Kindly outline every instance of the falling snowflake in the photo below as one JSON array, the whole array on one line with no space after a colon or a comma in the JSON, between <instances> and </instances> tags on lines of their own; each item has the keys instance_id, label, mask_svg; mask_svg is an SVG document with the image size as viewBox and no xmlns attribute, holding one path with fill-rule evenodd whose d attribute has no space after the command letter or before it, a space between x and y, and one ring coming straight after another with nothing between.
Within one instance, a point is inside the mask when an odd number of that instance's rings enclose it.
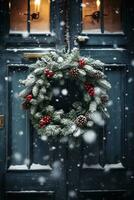
<instances>
[{"instance_id":1,"label":"falling snowflake","mask_svg":"<svg viewBox=\"0 0 134 200\"><path fill-rule=\"evenodd\" d=\"M129 83L133 82L133 78L131 76L128 80L128 84Z\"/></svg>"},{"instance_id":2,"label":"falling snowflake","mask_svg":"<svg viewBox=\"0 0 134 200\"><path fill-rule=\"evenodd\" d=\"M116 126L114 126L114 129L117 130L119 128Z\"/></svg>"},{"instance_id":3,"label":"falling snowflake","mask_svg":"<svg viewBox=\"0 0 134 200\"><path fill-rule=\"evenodd\" d=\"M76 196L77 196L75 191L71 190L69 192L69 197L72 198L76 198Z\"/></svg>"},{"instance_id":4,"label":"falling snowflake","mask_svg":"<svg viewBox=\"0 0 134 200\"><path fill-rule=\"evenodd\" d=\"M113 46L115 49L119 47L118 46L115 42L113 45Z\"/></svg>"},{"instance_id":5,"label":"falling snowflake","mask_svg":"<svg viewBox=\"0 0 134 200\"><path fill-rule=\"evenodd\" d=\"M16 91L14 94L14 98L18 99L19 95Z\"/></svg>"},{"instance_id":6,"label":"falling snowflake","mask_svg":"<svg viewBox=\"0 0 134 200\"><path fill-rule=\"evenodd\" d=\"M81 2L81 7L86 7L86 4L82 3Z\"/></svg>"},{"instance_id":7,"label":"falling snowflake","mask_svg":"<svg viewBox=\"0 0 134 200\"><path fill-rule=\"evenodd\" d=\"M22 155L18 152L16 152L16 154L15 152L13 156L16 161L21 161L22 157Z\"/></svg>"},{"instance_id":8,"label":"falling snowflake","mask_svg":"<svg viewBox=\"0 0 134 200\"><path fill-rule=\"evenodd\" d=\"M92 130L88 130L90 131L86 131L83 135L83 138L86 143L91 144L95 142L97 138L97 137L96 133Z\"/></svg>"},{"instance_id":9,"label":"falling snowflake","mask_svg":"<svg viewBox=\"0 0 134 200\"><path fill-rule=\"evenodd\" d=\"M41 136L41 140L46 141L47 140L47 136L43 135Z\"/></svg>"},{"instance_id":10,"label":"falling snowflake","mask_svg":"<svg viewBox=\"0 0 134 200\"><path fill-rule=\"evenodd\" d=\"M51 150L55 150L56 148L57 147L53 146L52 145Z\"/></svg>"},{"instance_id":11,"label":"falling snowflake","mask_svg":"<svg viewBox=\"0 0 134 200\"><path fill-rule=\"evenodd\" d=\"M11 81L11 77L7 77L6 75L5 80L6 81Z\"/></svg>"},{"instance_id":12,"label":"falling snowflake","mask_svg":"<svg viewBox=\"0 0 134 200\"><path fill-rule=\"evenodd\" d=\"M134 137L134 133L133 132L129 132L128 135L129 138L133 138Z\"/></svg>"},{"instance_id":13,"label":"falling snowflake","mask_svg":"<svg viewBox=\"0 0 134 200\"><path fill-rule=\"evenodd\" d=\"M52 92L53 92L54 96L57 96L61 93L60 92L59 88L54 88Z\"/></svg>"},{"instance_id":14,"label":"falling snowflake","mask_svg":"<svg viewBox=\"0 0 134 200\"><path fill-rule=\"evenodd\" d=\"M59 178L61 175L61 162L59 161L55 161L52 166L53 170L52 171L51 176L55 179Z\"/></svg>"},{"instance_id":15,"label":"falling snowflake","mask_svg":"<svg viewBox=\"0 0 134 200\"><path fill-rule=\"evenodd\" d=\"M29 165L30 163L30 159L26 158L24 161L25 166L26 165Z\"/></svg>"},{"instance_id":16,"label":"falling snowflake","mask_svg":"<svg viewBox=\"0 0 134 200\"><path fill-rule=\"evenodd\" d=\"M41 186L44 185L44 184L46 181L45 177L41 176L38 178L38 181Z\"/></svg>"},{"instance_id":17,"label":"falling snowflake","mask_svg":"<svg viewBox=\"0 0 134 200\"><path fill-rule=\"evenodd\" d=\"M109 107L113 105L113 101L111 99L107 104L108 108Z\"/></svg>"},{"instance_id":18,"label":"falling snowflake","mask_svg":"<svg viewBox=\"0 0 134 200\"><path fill-rule=\"evenodd\" d=\"M126 106L125 109L126 111L130 109Z\"/></svg>"},{"instance_id":19,"label":"falling snowflake","mask_svg":"<svg viewBox=\"0 0 134 200\"><path fill-rule=\"evenodd\" d=\"M62 89L61 94L62 92L62 95L66 96L68 94L68 90L66 89Z\"/></svg>"},{"instance_id":20,"label":"falling snowflake","mask_svg":"<svg viewBox=\"0 0 134 200\"><path fill-rule=\"evenodd\" d=\"M68 142L68 138L69 137L65 136L61 138L60 141L61 143L65 143Z\"/></svg>"},{"instance_id":21,"label":"falling snowflake","mask_svg":"<svg viewBox=\"0 0 134 200\"><path fill-rule=\"evenodd\" d=\"M65 24L64 20L63 22L62 20L60 23L61 26L64 26Z\"/></svg>"},{"instance_id":22,"label":"falling snowflake","mask_svg":"<svg viewBox=\"0 0 134 200\"><path fill-rule=\"evenodd\" d=\"M50 157L51 156L47 155L43 157L44 162L45 161L48 161Z\"/></svg>"},{"instance_id":23,"label":"falling snowflake","mask_svg":"<svg viewBox=\"0 0 134 200\"><path fill-rule=\"evenodd\" d=\"M18 135L22 136L24 133L21 129L18 133Z\"/></svg>"}]
</instances>

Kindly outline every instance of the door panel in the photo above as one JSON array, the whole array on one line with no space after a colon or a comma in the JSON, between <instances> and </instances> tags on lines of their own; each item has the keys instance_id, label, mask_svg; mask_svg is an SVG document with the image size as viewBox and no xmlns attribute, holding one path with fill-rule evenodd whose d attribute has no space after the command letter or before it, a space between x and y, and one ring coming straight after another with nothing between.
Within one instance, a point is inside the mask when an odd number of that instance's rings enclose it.
<instances>
[{"instance_id":1,"label":"door panel","mask_svg":"<svg viewBox=\"0 0 134 200\"><path fill-rule=\"evenodd\" d=\"M88 47L84 46L84 47L80 45L80 47L81 55L90 56L97 60L98 59L102 61L108 65L109 64L117 65L118 64L124 64L124 65L129 63L130 55L129 56L129 51L125 48L120 48L119 50L111 48L111 47L109 48L105 47L105 48L98 46L100 47L90 47L90 44Z\"/></svg>"},{"instance_id":2,"label":"door panel","mask_svg":"<svg viewBox=\"0 0 134 200\"><path fill-rule=\"evenodd\" d=\"M8 114L9 118L8 123L8 138L9 136L8 145L8 167L9 169L13 169L16 167L21 167L21 166L15 166L18 165L22 165L22 170L23 168L26 169L30 167L40 167L33 164L48 165L49 165L52 155L51 156L52 149L51 145L52 146L51 142L52 141L48 142L41 140L42 139L37 136L37 134L30 124L29 114L28 111L24 110L23 109L21 105L22 101L19 97L18 95L22 88L19 83L19 80L25 78L27 74L27 68L25 67L20 67L22 68L17 67L9 66L8 81L8 106L9 104Z\"/></svg>"},{"instance_id":3,"label":"door panel","mask_svg":"<svg viewBox=\"0 0 134 200\"><path fill-rule=\"evenodd\" d=\"M19 85L19 79L21 79L26 76L26 71L25 69L24 74L22 70L13 68L9 68L9 72L7 77L8 81L8 101L9 109L7 112L9 117L8 122L8 133L9 139L8 153L10 165L23 165L27 157L28 149L27 145L28 135L28 120L27 115L29 114L25 112L21 107L21 101L18 96L18 94L21 90L20 86Z\"/></svg>"},{"instance_id":4,"label":"door panel","mask_svg":"<svg viewBox=\"0 0 134 200\"><path fill-rule=\"evenodd\" d=\"M128 86L128 81L133 72L133 71L129 65L130 59L130 53L127 45L128 43L126 21L126 13L122 11L123 29L124 33L120 34L103 34L83 33L81 28L83 24L80 17L70 21L71 31L71 44L74 45L73 41L76 37L80 50L82 56L90 56L96 59L98 59L105 63L105 72L113 88L108 92L111 100L111 106L107 107L110 113L110 117L107 121L104 129L100 128L96 129L97 140L92 144L87 144L82 138L80 141L79 147L69 151L69 166L74 165L73 169L68 174L68 179L73 182L69 189L73 188L74 191L78 191L78 199L130 199L132 198L126 191L133 187L130 178L133 175L134 168L128 169L128 166L133 165L130 160L133 161L132 148L128 134L128 129L132 129L132 125L130 117L132 110L128 111L132 101L131 96L128 92L128 87L132 88L133 82ZM77 3L71 2L71 6L70 17L74 12L74 6L76 5L75 13L79 16L81 16L83 7L88 5L80 5L81 1L77 1ZM79 178L72 179L74 171ZM77 165L79 157L80 158L79 167ZM125 2L124 0L122 9L124 9ZM101 28L103 31L103 24L101 24ZM127 153L130 148L131 153ZM76 27L75 23L80 25ZM133 137L132 131L130 135ZM133 95L129 89L129 92ZM128 115L129 117L129 123L128 120ZM84 36L86 36L84 40ZM90 0L89 4L90 7Z\"/></svg>"},{"instance_id":5,"label":"door panel","mask_svg":"<svg viewBox=\"0 0 134 200\"><path fill-rule=\"evenodd\" d=\"M44 140L41 140L40 136L39 138L36 131L32 128L32 132L31 130L32 135L31 140L32 140L31 149L31 158L32 162L30 163L38 163L36 164L40 163L42 165L50 165L50 164L52 161L52 156L54 147L52 143L52 141L43 141L47 138L44 138ZM42 148L39 148L40 147Z\"/></svg>"},{"instance_id":6,"label":"door panel","mask_svg":"<svg viewBox=\"0 0 134 200\"><path fill-rule=\"evenodd\" d=\"M108 78L112 85L112 89L108 92L111 98L111 106L108 107L110 114L110 118L107 122L106 126L104 142L105 144L105 160L106 164L114 164L119 163L123 161L125 161L126 158L124 154L126 150L126 143L125 138L126 140L125 114L127 106L125 103L127 95L126 85L127 79L126 81L127 69L126 67L117 66L112 68L107 68L107 74Z\"/></svg>"},{"instance_id":7,"label":"door panel","mask_svg":"<svg viewBox=\"0 0 134 200\"><path fill-rule=\"evenodd\" d=\"M125 106L128 107L125 103L126 94L126 67L116 66L117 67L107 67L105 68L108 78L112 85L112 88L109 93L111 100L110 106L109 107L110 119L108 119L104 128L104 129L99 127L94 131L96 131L97 139L91 144L86 143L82 137L78 148L74 149L69 151L69 158L70 166L73 165L73 171L68 173L70 181L72 180L73 172L76 171L79 177L73 183L73 188L86 193L86 190L123 190L128 187L128 182L126 174L127 174L127 146L125 120ZM79 167L77 164L78 163L77 159L79 159ZM77 149L77 157L75 153L74 153ZM72 159L74 163L76 164L72 164Z\"/></svg>"},{"instance_id":8,"label":"door panel","mask_svg":"<svg viewBox=\"0 0 134 200\"><path fill-rule=\"evenodd\" d=\"M8 65L8 74L7 87L8 95L7 93L8 104L7 117L8 115L7 144L7 171L5 177L5 190L7 193L7 198L18 198L18 194L21 199L27 198L40 199L57 199L62 190L65 195L66 191L65 182L66 180L65 175L66 177L64 162L65 158L66 146L64 143L60 143L58 137L57 140L50 137L47 141L47 138L38 136L35 130L30 123L29 115L28 111L24 110L21 105L21 100L18 95L22 88L19 83L19 80L25 78L28 72L28 67L21 65ZM26 191L31 191L35 191L35 195L25 194ZM55 197L50 195L48 191L52 191L52 193L55 193ZM44 191L44 193L40 194L36 191ZM10 191L14 191L13 195ZM20 190L23 194L19 194ZM64 195L61 199L65 199Z\"/></svg>"},{"instance_id":9,"label":"door panel","mask_svg":"<svg viewBox=\"0 0 134 200\"><path fill-rule=\"evenodd\" d=\"M80 45L83 46L96 46L96 45L100 46L100 45L104 48L106 46L113 47L111 48L115 47L113 48L120 47L124 47L127 43L127 36L126 38L124 34L112 34L114 35L110 34L112 35L106 34L103 35L99 34L90 34L86 40L82 42L79 41ZM84 37L84 34L80 34L83 35Z\"/></svg>"}]
</instances>

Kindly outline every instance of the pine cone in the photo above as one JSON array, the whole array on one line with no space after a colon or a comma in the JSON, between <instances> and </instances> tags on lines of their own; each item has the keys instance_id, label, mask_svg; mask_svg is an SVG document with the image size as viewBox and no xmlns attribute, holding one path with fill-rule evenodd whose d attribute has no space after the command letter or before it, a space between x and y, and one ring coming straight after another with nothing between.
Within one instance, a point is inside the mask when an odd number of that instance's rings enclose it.
<instances>
[{"instance_id":1,"label":"pine cone","mask_svg":"<svg viewBox=\"0 0 134 200\"><path fill-rule=\"evenodd\" d=\"M69 72L71 76L76 77L78 76L79 72L80 71L76 68L74 68L69 71Z\"/></svg>"},{"instance_id":2,"label":"pine cone","mask_svg":"<svg viewBox=\"0 0 134 200\"><path fill-rule=\"evenodd\" d=\"M77 117L75 121L76 125L81 127L82 126L86 125L87 121L87 118L83 115L81 115Z\"/></svg>"},{"instance_id":3,"label":"pine cone","mask_svg":"<svg viewBox=\"0 0 134 200\"><path fill-rule=\"evenodd\" d=\"M109 99L108 95L101 95L101 101L103 104L107 103Z\"/></svg>"},{"instance_id":4,"label":"pine cone","mask_svg":"<svg viewBox=\"0 0 134 200\"><path fill-rule=\"evenodd\" d=\"M98 72L95 73L90 76L93 77L97 79L99 79L103 78L103 77L102 73Z\"/></svg>"},{"instance_id":5,"label":"pine cone","mask_svg":"<svg viewBox=\"0 0 134 200\"><path fill-rule=\"evenodd\" d=\"M22 108L25 110L31 109L30 108L31 106L29 102L28 101L24 101L22 104Z\"/></svg>"}]
</instances>

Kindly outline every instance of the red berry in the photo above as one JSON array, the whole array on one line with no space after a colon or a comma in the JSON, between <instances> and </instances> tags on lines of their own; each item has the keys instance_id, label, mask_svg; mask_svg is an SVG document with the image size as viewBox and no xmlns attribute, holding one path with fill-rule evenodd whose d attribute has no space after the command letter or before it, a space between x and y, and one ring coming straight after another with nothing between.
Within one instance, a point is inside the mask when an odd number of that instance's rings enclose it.
<instances>
[{"instance_id":1,"label":"red berry","mask_svg":"<svg viewBox=\"0 0 134 200\"><path fill-rule=\"evenodd\" d=\"M49 69L47 67L44 71L45 73L49 72Z\"/></svg>"},{"instance_id":2,"label":"red berry","mask_svg":"<svg viewBox=\"0 0 134 200\"><path fill-rule=\"evenodd\" d=\"M39 123L40 128L43 128L45 125L45 123L43 119L41 119Z\"/></svg>"},{"instance_id":3,"label":"red berry","mask_svg":"<svg viewBox=\"0 0 134 200\"><path fill-rule=\"evenodd\" d=\"M49 124L51 122L51 118L48 114L48 116L44 116L43 119L43 121L46 123L44 124Z\"/></svg>"},{"instance_id":4,"label":"red berry","mask_svg":"<svg viewBox=\"0 0 134 200\"><path fill-rule=\"evenodd\" d=\"M79 68L83 68L84 67L86 63L84 59L80 59L78 62L79 64Z\"/></svg>"},{"instance_id":5,"label":"red berry","mask_svg":"<svg viewBox=\"0 0 134 200\"><path fill-rule=\"evenodd\" d=\"M54 76L54 72L52 71L50 71L47 77L50 78Z\"/></svg>"},{"instance_id":6,"label":"red berry","mask_svg":"<svg viewBox=\"0 0 134 200\"><path fill-rule=\"evenodd\" d=\"M31 101L33 97L32 94L30 94L26 96L25 98L29 103Z\"/></svg>"},{"instance_id":7,"label":"red berry","mask_svg":"<svg viewBox=\"0 0 134 200\"><path fill-rule=\"evenodd\" d=\"M53 77L55 73L51 70L47 69L46 70L45 68L44 73L47 78L49 78Z\"/></svg>"},{"instance_id":8,"label":"red berry","mask_svg":"<svg viewBox=\"0 0 134 200\"><path fill-rule=\"evenodd\" d=\"M90 88L88 91L88 93L90 96L94 96L95 95L94 88Z\"/></svg>"},{"instance_id":9,"label":"red berry","mask_svg":"<svg viewBox=\"0 0 134 200\"><path fill-rule=\"evenodd\" d=\"M84 85L86 90L90 96L94 96L95 94L94 86L92 84L86 83Z\"/></svg>"},{"instance_id":10,"label":"red berry","mask_svg":"<svg viewBox=\"0 0 134 200\"><path fill-rule=\"evenodd\" d=\"M40 119L39 125L41 129L42 128L49 124L50 124L51 120L52 120L51 117L52 116L47 115L43 117Z\"/></svg>"}]
</instances>

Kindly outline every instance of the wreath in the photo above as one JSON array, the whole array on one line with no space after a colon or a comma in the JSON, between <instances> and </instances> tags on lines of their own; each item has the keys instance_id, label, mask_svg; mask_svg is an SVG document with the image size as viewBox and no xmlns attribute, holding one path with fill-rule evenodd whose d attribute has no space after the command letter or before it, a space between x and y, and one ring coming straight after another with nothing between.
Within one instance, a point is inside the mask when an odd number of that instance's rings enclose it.
<instances>
[{"instance_id":1,"label":"wreath","mask_svg":"<svg viewBox=\"0 0 134 200\"><path fill-rule=\"evenodd\" d=\"M26 87L20 92L19 96L23 99L22 106L24 109L28 109L30 112L31 120L33 125L37 130L38 134L43 135L51 136L52 135L69 135L71 134L76 137L84 133L85 130L91 128L95 124L104 125L104 118L109 116L106 108L108 103L109 99L107 92L111 87L110 83L105 79L106 77L104 73L104 65L101 61L90 58L80 56L78 49L74 48L70 53L59 52L55 51L51 51L47 53L39 60L36 63L29 65L30 72L25 80L20 80L20 83ZM69 105L69 88L73 88L71 91L71 96L73 93L73 97ZM61 102L59 98L62 100Z\"/></svg>"}]
</instances>

